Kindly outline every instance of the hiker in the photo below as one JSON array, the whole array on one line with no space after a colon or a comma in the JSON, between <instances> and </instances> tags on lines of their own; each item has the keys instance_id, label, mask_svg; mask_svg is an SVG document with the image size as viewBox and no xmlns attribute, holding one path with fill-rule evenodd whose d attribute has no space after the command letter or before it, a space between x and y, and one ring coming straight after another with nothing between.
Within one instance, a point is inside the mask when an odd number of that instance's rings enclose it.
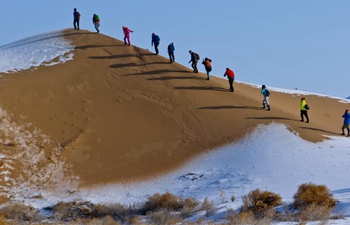
<instances>
[{"instance_id":1,"label":"hiker","mask_svg":"<svg viewBox=\"0 0 350 225\"><path fill-rule=\"evenodd\" d=\"M191 67L192 65L193 71L194 73L198 73L197 65L199 58L198 54L194 52L193 52L190 50L189 52L191 56L191 58L189 62L190 64L192 61Z\"/></svg>"},{"instance_id":2,"label":"hiker","mask_svg":"<svg viewBox=\"0 0 350 225\"><path fill-rule=\"evenodd\" d=\"M225 71L224 77L227 76L229 83L230 87L230 91L233 92L234 92L234 89L233 84L235 76L233 71L231 69L227 68L226 69L226 73Z\"/></svg>"},{"instance_id":3,"label":"hiker","mask_svg":"<svg viewBox=\"0 0 350 225\"><path fill-rule=\"evenodd\" d=\"M304 97L301 98L300 110L301 122L304 122L304 115L306 119L306 123L310 123L309 122L308 112L309 108Z\"/></svg>"},{"instance_id":4,"label":"hiker","mask_svg":"<svg viewBox=\"0 0 350 225\"><path fill-rule=\"evenodd\" d=\"M125 26L122 27L124 34L124 45L128 44L129 46L130 44L130 32L132 33L134 32L127 27Z\"/></svg>"},{"instance_id":5,"label":"hiker","mask_svg":"<svg viewBox=\"0 0 350 225\"><path fill-rule=\"evenodd\" d=\"M174 54L175 48L173 43L170 43L168 46L168 53L170 61L170 63L175 62L175 59Z\"/></svg>"},{"instance_id":6,"label":"hiker","mask_svg":"<svg viewBox=\"0 0 350 225\"><path fill-rule=\"evenodd\" d=\"M154 46L156 54L157 55L159 54L158 45L159 47L160 40L159 36L154 33L152 33L151 42L151 46L155 45Z\"/></svg>"},{"instance_id":7,"label":"hiker","mask_svg":"<svg viewBox=\"0 0 350 225\"><path fill-rule=\"evenodd\" d=\"M268 89L267 89L265 85L262 85L261 94L262 94L264 98L262 102L263 104L263 109L265 109L265 105L267 106L267 110L270 110L270 105L268 100L270 93Z\"/></svg>"},{"instance_id":8,"label":"hiker","mask_svg":"<svg viewBox=\"0 0 350 225\"><path fill-rule=\"evenodd\" d=\"M349 128L350 120L350 114L347 109L346 111L345 109L345 113L342 116L342 118L344 118L343 126L342 127L342 131L341 135L345 135L344 130L347 129L347 136L350 137L350 132Z\"/></svg>"},{"instance_id":9,"label":"hiker","mask_svg":"<svg viewBox=\"0 0 350 225\"><path fill-rule=\"evenodd\" d=\"M100 24L100 19L98 15L97 14L93 14L93 16L92 21L94 25L97 32L98 34L100 32L99 28Z\"/></svg>"},{"instance_id":10,"label":"hiker","mask_svg":"<svg viewBox=\"0 0 350 225\"><path fill-rule=\"evenodd\" d=\"M74 30L78 30L80 29L79 24L80 18L80 14L75 7L74 10L73 14L74 22L73 20Z\"/></svg>"},{"instance_id":11,"label":"hiker","mask_svg":"<svg viewBox=\"0 0 350 225\"><path fill-rule=\"evenodd\" d=\"M212 60L208 58L205 58L202 63L204 66L207 73L207 80L211 79L210 78L210 73L212 70L211 64Z\"/></svg>"}]
</instances>

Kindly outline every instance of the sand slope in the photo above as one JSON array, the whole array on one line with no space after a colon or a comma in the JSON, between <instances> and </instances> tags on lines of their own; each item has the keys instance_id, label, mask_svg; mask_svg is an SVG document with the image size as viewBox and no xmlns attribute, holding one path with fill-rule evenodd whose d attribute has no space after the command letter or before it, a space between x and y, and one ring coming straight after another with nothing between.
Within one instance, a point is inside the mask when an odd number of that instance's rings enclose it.
<instances>
[{"instance_id":1,"label":"sand slope","mask_svg":"<svg viewBox=\"0 0 350 225\"><path fill-rule=\"evenodd\" d=\"M226 80L213 77L207 82L205 73L194 74L190 69L176 63L170 64L167 59L135 46L124 46L123 42L107 36L86 31L74 31L70 29L64 31L64 37L71 40L76 47L74 51L74 60L50 67L42 66L35 70L24 71L17 74L5 75L0 82L0 103L11 115L11 119L20 124L29 123L50 139L50 144L44 145L39 144L44 150L47 162L52 161L52 148L57 147L54 155L64 159L72 168L66 172L80 177L80 185L92 185L144 178L171 170L204 151L210 150L218 146L237 140L253 130L258 124L275 122L287 124L303 138L313 142L322 141L325 135L339 135L342 122L341 116L346 108L350 108L350 103L341 103L335 99L316 96L306 96L307 102L312 108L309 113L311 123L307 124L299 121L299 104L301 96L272 92L270 99L272 111L262 110L260 89L244 84L235 84L236 91L232 93L228 91L228 84ZM8 149L13 148L12 144L7 144L2 147Z\"/></svg>"}]
</instances>

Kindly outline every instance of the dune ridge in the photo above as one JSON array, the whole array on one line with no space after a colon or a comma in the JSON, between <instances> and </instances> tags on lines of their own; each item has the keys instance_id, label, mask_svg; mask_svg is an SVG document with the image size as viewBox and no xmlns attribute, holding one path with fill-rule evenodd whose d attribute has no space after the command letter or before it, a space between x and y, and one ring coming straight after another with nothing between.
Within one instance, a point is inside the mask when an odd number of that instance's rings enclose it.
<instances>
[{"instance_id":1,"label":"dune ridge","mask_svg":"<svg viewBox=\"0 0 350 225\"><path fill-rule=\"evenodd\" d=\"M45 156L38 167L42 168L53 160L51 156L56 155L69 169L67 176L71 176L73 184L79 176L79 186L103 185L107 183L120 182L143 179L170 171L204 152L225 144L236 141L248 134L260 124L275 122L287 124L292 132L311 142L318 142L328 138L323 135L339 135L342 122L341 116L345 108L349 108L349 103L330 98L313 95L305 97L311 108L309 115L311 124L299 122L299 107L300 95L272 92L270 99L272 111L266 111L262 109L260 89L243 83L235 83L235 93L228 92L228 81L212 76L208 82L204 73L195 74L188 68L176 63L170 64L167 58L155 55L150 51L134 46L124 46L123 42L108 36L83 30L77 31L67 29L61 34L75 46L73 60L50 67L41 66L34 70L27 70L14 74L4 74L0 83L0 105L11 114L11 119L25 124L30 123L44 135L58 148L58 154L53 153L55 147L39 145ZM13 146L6 146L3 140L3 148L13 148L18 145L14 139Z\"/></svg>"}]
</instances>

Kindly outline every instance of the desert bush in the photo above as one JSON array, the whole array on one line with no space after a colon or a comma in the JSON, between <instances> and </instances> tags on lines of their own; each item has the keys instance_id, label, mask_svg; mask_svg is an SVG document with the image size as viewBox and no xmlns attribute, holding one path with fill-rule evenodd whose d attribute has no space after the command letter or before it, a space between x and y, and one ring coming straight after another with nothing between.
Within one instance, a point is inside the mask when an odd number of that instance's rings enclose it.
<instances>
[{"instance_id":1,"label":"desert bush","mask_svg":"<svg viewBox=\"0 0 350 225\"><path fill-rule=\"evenodd\" d=\"M150 222L150 224L159 225L171 225L176 224L181 222L182 220L181 216L177 213L172 212L167 209L163 208L158 211L150 211L148 214L148 219Z\"/></svg>"},{"instance_id":2,"label":"desert bush","mask_svg":"<svg viewBox=\"0 0 350 225\"><path fill-rule=\"evenodd\" d=\"M99 219L111 217L112 218L123 223L133 217L140 212L136 205L131 206L127 206L116 203L107 205L98 204L94 204L89 202L60 202L52 207L45 209L53 212L52 218L64 221L75 221L78 219L92 219L96 218Z\"/></svg>"},{"instance_id":3,"label":"desert bush","mask_svg":"<svg viewBox=\"0 0 350 225\"><path fill-rule=\"evenodd\" d=\"M171 211L179 211L187 207L187 209L194 209L198 204L195 200L191 199L185 199L185 200L180 197L178 197L168 192L166 193L161 195L157 193L149 197L143 208L143 209L146 213L149 212L153 212L158 211L162 209L165 209Z\"/></svg>"},{"instance_id":4,"label":"desert bush","mask_svg":"<svg viewBox=\"0 0 350 225\"><path fill-rule=\"evenodd\" d=\"M205 199L201 204L198 210L203 211L201 210L205 210L206 212L206 216L211 216L215 214L215 209L213 201L211 201L207 198L205 198Z\"/></svg>"},{"instance_id":5,"label":"desert bush","mask_svg":"<svg viewBox=\"0 0 350 225\"><path fill-rule=\"evenodd\" d=\"M1 210L2 215L7 219L21 221L37 222L41 220L42 220L42 216L40 214L39 210L35 209L34 207L28 206L18 203L10 203L3 207Z\"/></svg>"},{"instance_id":6,"label":"desert bush","mask_svg":"<svg viewBox=\"0 0 350 225\"><path fill-rule=\"evenodd\" d=\"M306 183L308 184L303 184L299 186L297 192L294 196L294 207L297 209L301 209L307 207L311 205L325 206L325 207L329 208L329 210L333 209L337 204L337 201L329 191L327 187L324 185L318 185L310 183Z\"/></svg>"},{"instance_id":7,"label":"desert bush","mask_svg":"<svg viewBox=\"0 0 350 225\"><path fill-rule=\"evenodd\" d=\"M4 213L1 212L0 215L0 225L5 225L8 223L5 222L5 218Z\"/></svg>"},{"instance_id":8,"label":"desert bush","mask_svg":"<svg viewBox=\"0 0 350 225\"><path fill-rule=\"evenodd\" d=\"M77 202L73 201L75 202L60 202L51 208L49 209L53 212L54 218L65 221L70 221L79 219L99 217L97 216L92 216L96 214L95 210L94 212L95 205L89 202Z\"/></svg>"},{"instance_id":9,"label":"desert bush","mask_svg":"<svg viewBox=\"0 0 350 225\"><path fill-rule=\"evenodd\" d=\"M190 198L186 198L184 201L184 205L181 211L181 213L182 217L186 218L190 216L194 211L195 213L196 208L199 204L199 202L195 200Z\"/></svg>"},{"instance_id":10,"label":"desert bush","mask_svg":"<svg viewBox=\"0 0 350 225\"><path fill-rule=\"evenodd\" d=\"M229 215L228 217L229 225L270 225L271 223L271 218L255 218L255 215L250 211L244 211L246 212L234 213Z\"/></svg>"},{"instance_id":11,"label":"desert bush","mask_svg":"<svg viewBox=\"0 0 350 225\"><path fill-rule=\"evenodd\" d=\"M297 215L298 215L299 221L326 221L328 220L330 216L330 212L328 206L322 206L314 204L311 204L307 206L302 208Z\"/></svg>"},{"instance_id":12,"label":"desert bush","mask_svg":"<svg viewBox=\"0 0 350 225\"><path fill-rule=\"evenodd\" d=\"M258 189L255 189L245 196L243 196L243 203L242 212L252 212L255 217L261 219L266 217L267 218L272 218L274 214L274 207L279 206L282 204L282 198L277 194L267 191L262 192Z\"/></svg>"},{"instance_id":13,"label":"desert bush","mask_svg":"<svg viewBox=\"0 0 350 225\"><path fill-rule=\"evenodd\" d=\"M96 218L92 219L80 219L73 221L70 222L69 225L120 225L122 224L117 221L115 221L112 217L108 216L101 219Z\"/></svg>"}]
</instances>

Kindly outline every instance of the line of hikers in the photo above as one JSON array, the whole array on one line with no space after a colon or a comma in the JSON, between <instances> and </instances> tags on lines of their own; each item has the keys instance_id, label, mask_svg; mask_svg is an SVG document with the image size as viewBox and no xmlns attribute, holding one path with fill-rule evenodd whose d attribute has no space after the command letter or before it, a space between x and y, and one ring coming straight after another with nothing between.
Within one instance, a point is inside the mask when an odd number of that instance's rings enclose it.
<instances>
[{"instance_id":1,"label":"line of hikers","mask_svg":"<svg viewBox=\"0 0 350 225\"><path fill-rule=\"evenodd\" d=\"M304 116L307 124L309 121L308 110L310 109L304 97L301 98L300 111L301 122L304 122ZM265 85L262 85L261 92L263 96L262 105L264 110L266 107L269 112L271 109L269 101L270 92ZM190 63L194 73L198 73L197 65L200 58L199 54L190 50L189 52L190 56L190 61L187 63ZM234 92L233 81L234 83L235 76L234 71L227 67L223 76L228 78L230 92ZM347 131L347 136L350 136L349 126L350 120L350 114L347 109L342 117L344 118L341 135L345 135L345 128ZM155 55L159 55L159 51L158 47L160 43L160 37L154 33L152 33L151 38L151 46L154 46L155 51ZM206 71L207 76L206 80L210 80L210 73L212 70L211 64L212 60L206 57L202 62ZM79 24L81 15L74 7L73 16L73 20L74 30L80 30ZM127 27L122 25L122 29L124 34L124 45L130 45L130 33L134 32ZM175 50L174 43L170 43L167 48L169 57L170 63L175 62L175 57L174 52ZM97 33L99 33L100 22L100 18L97 14L93 14L92 21Z\"/></svg>"}]
</instances>

